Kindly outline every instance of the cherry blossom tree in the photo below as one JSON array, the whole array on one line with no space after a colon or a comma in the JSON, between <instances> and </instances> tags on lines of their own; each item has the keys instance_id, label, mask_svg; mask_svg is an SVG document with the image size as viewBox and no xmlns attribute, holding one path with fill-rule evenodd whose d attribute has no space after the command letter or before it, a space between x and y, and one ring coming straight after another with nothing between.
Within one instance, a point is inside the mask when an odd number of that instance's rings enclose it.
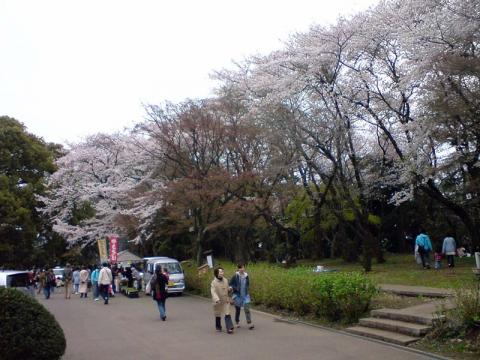
<instances>
[{"instance_id":1,"label":"cherry blossom tree","mask_svg":"<svg viewBox=\"0 0 480 360\"><path fill-rule=\"evenodd\" d=\"M126 234L126 229L121 225L125 220L125 216L137 216L138 221L136 225L140 226L143 220L141 214L145 217L149 217L149 213L141 208L149 208L149 204L142 201L145 187L151 188L147 175L152 171L152 164L148 153L140 151L130 137L123 135L112 135L99 134L88 137L84 142L71 145L69 153L57 161L58 170L49 179L49 194L41 199L46 206L41 210L50 217L53 224L53 230L67 239L70 245L78 244L82 246L88 245L98 239L114 233ZM88 209L83 217L75 221L75 214L79 208ZM155 209L156 204L150 205Z\"/></svg>"}]
</instances>

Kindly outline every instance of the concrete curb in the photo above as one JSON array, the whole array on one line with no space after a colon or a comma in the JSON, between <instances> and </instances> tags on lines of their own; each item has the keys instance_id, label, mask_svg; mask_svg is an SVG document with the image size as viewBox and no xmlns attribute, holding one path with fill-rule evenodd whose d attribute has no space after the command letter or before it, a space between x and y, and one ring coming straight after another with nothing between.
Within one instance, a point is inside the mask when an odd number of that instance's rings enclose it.
<instances>
[{"instance_id":1,"label":"concrete curb","mask_svg":"<svg viewBox=\"0 0 480 360\"><path fill-rule=\"evenodd\" d=\"M422 355L429 357L432 359L445 360L453 360L450 358L444 357L440 355L435 354L412 348L391 343L375 339L362 336L331 328L301 320L295 319L287 319L280 316L251 308L251 312L257 313L274 319L278 321L283 322L294 324L298 324L308 326L343 335L357 338L395 348L400 349L405 351ZM185 295L197 298L204 301L209 301L209 299L199 295L193 294L186 292Z\"/></svg>"}]
</instances>

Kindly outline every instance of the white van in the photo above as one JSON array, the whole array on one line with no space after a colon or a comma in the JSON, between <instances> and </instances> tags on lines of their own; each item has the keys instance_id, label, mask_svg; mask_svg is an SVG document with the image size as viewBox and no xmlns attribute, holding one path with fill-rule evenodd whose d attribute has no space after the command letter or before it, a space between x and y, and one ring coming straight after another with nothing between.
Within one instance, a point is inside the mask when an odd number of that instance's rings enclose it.
<instances>
[{"instance_id":1,"label":"white van","mask_svg":"<svg viewBox=\"0 0 480 360\"><path fill-rule=\"evenodd\" d=\"M28 271L4 270L0 270L0 287L14 288L26 294L34 297L33 285L29 287L29 276Z\"/></svg>"},{"instance_id":2,"label":"white van","mask_svg":"<svg viewBox=\"0 0 480 360\"><path fill-rule=\"evenodd\" d=\"M167 271L169 275L168 290L168 294L176 294L181 295L185 289L185 278L183 270L178 260L172 258L166 257L149 257L142 259L145 261L144 272L144 284L147 285L154 273L156 267L160 266Z\"/></svg>"}]
</instances>

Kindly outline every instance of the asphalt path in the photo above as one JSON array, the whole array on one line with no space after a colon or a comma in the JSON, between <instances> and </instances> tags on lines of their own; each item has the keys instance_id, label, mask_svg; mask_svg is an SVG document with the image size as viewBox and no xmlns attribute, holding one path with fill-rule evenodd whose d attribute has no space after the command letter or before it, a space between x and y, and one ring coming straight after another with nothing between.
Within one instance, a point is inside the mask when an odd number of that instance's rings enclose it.
<instances>
[{"instance_id":1,"label":"asphalt path","mask_svg":"<svg viewBox=\"0 0 480 360\"><path fill-rule=\"evenodd\" d=\"M101 301L94 302L90 293L88 299L80 299L78 295L72 295L71 300L66 300L63 294L57 290L48 301L38 295L38 300L48 308L63 328L67 341L67 348L62 360L121 359L131 360L152 359L321 359L351 360L386 359L390 360L423 359L431 359L431 356L341 333L297 323L286 322L274 316L256 311L251 312L256 329L249 330L246 326L242 312L241 327L233 334L215 332L212 307L210 301L194 296L171 297L167 299L167 321L161 322L156 304L151 298L143 296L136 299L131 299L119 294L106 305Z\"/></svg>"}]
</instances>

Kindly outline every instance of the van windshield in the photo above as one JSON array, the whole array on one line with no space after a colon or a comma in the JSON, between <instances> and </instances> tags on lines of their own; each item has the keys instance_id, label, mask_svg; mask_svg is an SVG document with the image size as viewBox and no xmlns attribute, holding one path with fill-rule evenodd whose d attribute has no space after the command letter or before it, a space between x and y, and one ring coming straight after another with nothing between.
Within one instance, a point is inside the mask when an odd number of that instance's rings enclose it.
<instances>
[{"instance_id":1,"label":"van windshield","mask_svg":"<svg viewBox=\"0 0 480 360\"><path fill-rule=\"evenodd\" d=\"M158 264L162 266L163 270L164 269L170 274L177 274L182 273L182 270L179 263L161 263L163 264Z\"/></svg>"},{"instance_id":2,"label":"van windshield","mask_svg":"<svg viewBox=\"0 0 480 360\"><path fill-rule=\"evenodd\" d=\"M64 270L62 269L53 269L54 274L58 276L63 276L64 274Z\"/></svg>"}]
</instances>

